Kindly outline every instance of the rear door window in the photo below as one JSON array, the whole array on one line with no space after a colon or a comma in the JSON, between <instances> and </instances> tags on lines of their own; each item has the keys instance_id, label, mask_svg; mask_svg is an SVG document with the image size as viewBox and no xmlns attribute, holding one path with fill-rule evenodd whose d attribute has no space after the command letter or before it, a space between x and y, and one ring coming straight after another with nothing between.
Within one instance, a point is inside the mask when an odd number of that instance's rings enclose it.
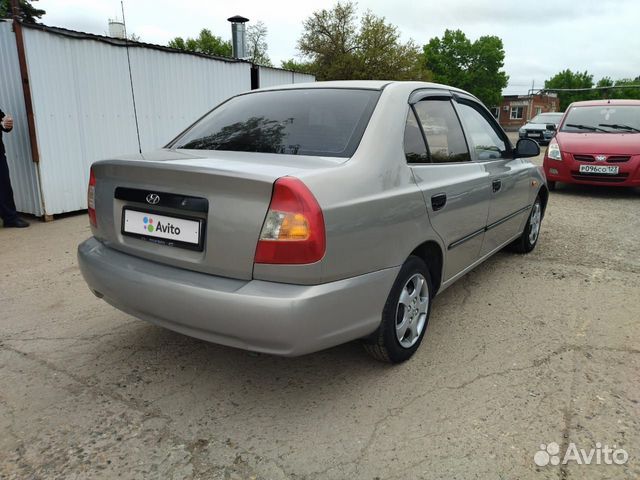
<instances>
[{"instance_id":1,"label":"rear door window","mask_svg":"<svg viewBox=\"0 0 640 480\"><path fill-rule=\"evenodd\" d=\"M258 92L235 97L216 108L169 146L173 148L253 152L321 156L350 157L355 152L377 102L380 92L376 90L311 88L307 89L292 89Z\"/></svg>"},{"instance_id":2,"label":"rear door window","mask_svg":"<svg viewBox=\"0 0 640 480\"><path fill-rule=\"evenodd\" d=\"M460 122L449 99L425 99L413 105L426 139L430 162L435 163L466 162L471 160Z\"/></svg>"},{"instance_id":3,"label":"rear door window","mask_svg":"<svg viewBox=\"0 0 640 480\"><path fill-rule=\"evenodd\" d=\"M405 157L408 163L425 163L429 162L429 158L425 142L423 137L415 115L413 109L409 109L405 126L404 143Z\"/></svg>"}]
</instances>

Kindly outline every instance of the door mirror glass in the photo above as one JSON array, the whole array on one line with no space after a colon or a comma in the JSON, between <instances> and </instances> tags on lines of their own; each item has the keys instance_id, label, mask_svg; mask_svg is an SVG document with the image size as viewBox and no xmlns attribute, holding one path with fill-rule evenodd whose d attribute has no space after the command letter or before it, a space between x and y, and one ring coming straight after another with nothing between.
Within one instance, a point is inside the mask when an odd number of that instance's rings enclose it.
<instances>
[{"instance_id":1,"label":"door mirror glass","mask_svg":"<svg viewBox=\"0 0 640 480\"><path fill-rule=\"evenodd\" d=\"M556 131L556 125L554 124L547 124L546 127L547 130L552 131Z\"/></svg>"},{"instance_id":2,"label":"door mirror glass","mask_svg":"<svg viewBox=\"0 0 640 480\"><path fill-rule=\"evenodd\" d=\"M536 141L529 139L526 138L518 140L514 153L514 158L521 158L534 157L540 155L540 147Z\"/></svg>"}]
</instances>

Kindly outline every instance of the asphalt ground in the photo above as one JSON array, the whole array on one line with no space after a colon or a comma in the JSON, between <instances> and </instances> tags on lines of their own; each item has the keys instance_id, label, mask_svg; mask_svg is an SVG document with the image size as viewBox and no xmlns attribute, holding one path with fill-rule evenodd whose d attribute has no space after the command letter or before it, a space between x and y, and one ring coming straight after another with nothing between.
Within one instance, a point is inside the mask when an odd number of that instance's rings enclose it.
<instances>
[{"instance_id":1,"label":"asphalt ground","mask_svg":"<svg viewBox=\"0 0 640 480\"><path fill-rule=\"evenodd\" d=\"M218 346L158 328L120 312L94 297L85 286L76 262L76 245L90 235L86 215L70 215L50 223L34 222L30 229L0 229L0 478L345 479L595 479L640 478L640 191L563 186L551 195L537 248L529 256L500 252L436 298L424 343L411 361L394 367L371 360L356 342L299 358L277 358ZM562 455L572 444L578 449L624 449L629 458L624 464L595 465L597 452L590 464L536 465L534 459L552 458L538 450L556 442Z\"/></svg>"}]
</instances>

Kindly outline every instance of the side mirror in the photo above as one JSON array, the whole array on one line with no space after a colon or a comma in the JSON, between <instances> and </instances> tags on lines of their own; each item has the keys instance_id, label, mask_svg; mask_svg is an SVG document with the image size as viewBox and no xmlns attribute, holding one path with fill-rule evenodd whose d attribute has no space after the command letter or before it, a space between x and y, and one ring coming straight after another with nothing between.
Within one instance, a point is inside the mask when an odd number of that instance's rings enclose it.
<instances>
[{"instance_id":1,"label":"side mirror","mask_svg":"<svg viewBox=\"0 0 640 480\"><path fill-rule=\"evenodd\" d=\"M557 129L556 125L554 124L547 124L546 127L546 129L552 131L556 131Z\"/></svg>"},{"instance_id":2,"label":"side mirror","mask_svg":"<svg viewBox=\"0 0 640 480\"><path fill-rule=\"evenodd\" d=\"M519 139L514 150L514 158L521 158L534 157L540 155L540 148L537 142L533 140L526 138Z\"/></svg>"}]
</instances>

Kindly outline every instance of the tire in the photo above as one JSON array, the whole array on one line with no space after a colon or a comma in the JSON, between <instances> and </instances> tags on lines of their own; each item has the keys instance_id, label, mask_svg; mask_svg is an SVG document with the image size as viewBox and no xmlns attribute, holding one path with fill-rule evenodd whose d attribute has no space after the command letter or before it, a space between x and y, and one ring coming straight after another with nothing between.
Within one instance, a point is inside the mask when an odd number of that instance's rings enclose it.
<instances>
[{"instance_id":1,"label":"tire","mask_svg":"<svg viewBox=\"0 0 640 480\"><path fill-rule=\"evenodd\" d=\"M554 181L548 181L547 184L549 191L555 191L556 189L556 182Z\"/></svg>"},{"instance_id":2,"label":"tire","mask_svg":"<svg viewBox=\"0 0 640 480\"><path fill-rule=\"evenodd\" d=\"M391 289L383 310L381 323L377 330L364 341L365 350L374 358L381 361L391 363L400 363L409 359L419 347L425 334L430 314L433 288L431 278L426 264L421 258L412 255L404 263Z\"/></svg>"},{"instance_id":3,"label":"tire","mask_svg":"<svg viewBox=\"0 0 640 480\"><path fill-rule=\"evenodd\" d=\"M519 238L510 245L510 249L515 252L525 254L531 252L535 247L538 241L541 224L543 218L542 205L540 197L538 194L535 201L521 237Z\"/></svg>"}]
</instances>

